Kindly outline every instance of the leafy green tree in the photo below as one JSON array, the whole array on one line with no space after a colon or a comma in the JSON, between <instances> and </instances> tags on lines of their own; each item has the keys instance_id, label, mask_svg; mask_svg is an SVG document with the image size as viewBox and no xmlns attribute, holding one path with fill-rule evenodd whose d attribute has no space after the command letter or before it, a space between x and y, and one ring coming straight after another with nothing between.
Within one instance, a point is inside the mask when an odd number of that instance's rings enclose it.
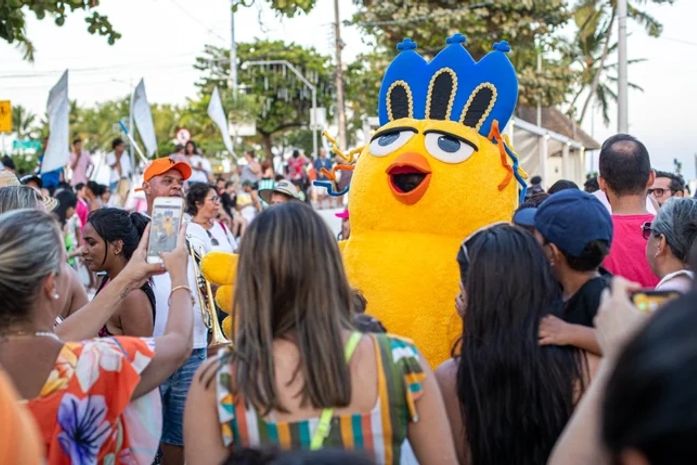
<instances>
[{"instance_id":1,"label":"leafy green tree","mask_svg":"<svg viewBox=\"0 0 697 465\"><path fill-rule=\"evenodd\" d=\"M362 128L362 117L377 115L378 95L382 78L382 74L394 56L384 51L373 51L369 53L357 56L355 61L349 63L344 74L346 102L346 107L348 111L347 125L349 138ZM353 139L349 141L350 145L354 143Z\"/></svg>"},{"instance_id":2,"label":"leafy green tree","mask_svg":"<svg viewBox=\"0 0 697 465\"><path fill-rule=\"evenodd\" d=\"M17 105L12 107L12 122L14 131L19 139L23 139L34 136L36 133L37 116L25 108L21 105Z\"/></svg>"},{"instance_id":3,"label":"leafy green tree","mask_svg":"<svg viewBox=\"0 0 697 465\"><path fill-rule=\"evenodd\" d=\"M608 59L616 53L617 43L612 41L617 15L617 0L578 0L573 7L573 19L577 30L575 39L570 44L565 54L574 64L574 68L579 70L570 104L570 113L574 114L582 96L584 97L580 112L576 118L577 122L581 125L594 100L600 109L605 123L609 123L609 112L612 104L618 99L615 90L617 86L616 63L608 63ZM665 3L672 4L674 0L639 0L628 4L628 16L642 26L649 36L658 37L662 31L662 24L650 15L639 9L636 5L651 3L661 4ZM636 84L629 83L630 87L641 90ZM642 61L637 59L628 61L630 64Z\"/></svg>"},{"instance_id":4,"label":"leafy green tree","mask_svg":"<svg viewBox=\"0 0 697 465\"><path fill-rule=\"evenodd\" d=\"M117 123L122 119L127 121L129 113L129 95L124 97L98 103L91 107L79 107L75 101L71 101L70 114L70 128L71 138L78 136L83 140L83 147L90 152L97 151L111 151L111 143L114 138L121 136Z\"/></svg>"},{"instance_id":5,"label":"leafy green tree","mask_svg":"<svg viewBox=\"0 0 697 465\"><path fill-rule=\"evenodd\" d=\"M308 48L292 43L280 41L259 40L255 42L238 44L238 57L240 62L239 81L240 88L246 96L246 100L235 101L229 93L225 93L228 97L224 103L225 108L238 108L251 115L256 122L258 139L269 157L276 137L289 131L301 128L309 124L311 104L311 93L307 86L286 67L282 65L249 65L249 62L267 60L285 60L295 66L317 89L317 106L328 108L328 119L333 102L333 67L329 57L322 55L312 48ZM229 60L223 58L228 51L207 45L203 55L197 58L195 66L203 75L197 84L203 97L210 95L214 86L218 86L221 91L229 88Z\"/></svg>"},{"instance_id":6,"label":"leafy green tree","mask_svg":"<svg viewBox=\"0 0 697 465\"><path fill-rule=\"evenodd\" d=\"M293 17L298 14L303 13L309 13L316 4L316 0L268 0L269 5L277 14L288 17ZM232 8L236 10L242 7L250 7L254 2L254 0L235 0L232 6Z\"/></svg>"},{"instance_id":7,"label":"leafy green tree","mask_svg":"<svg viewBox=\"0 0 697 465\"><path fill-rule=\"evenodd\" d=\"M159 104L150 104L158 147L158 157L173 153L176 143L175 139L177 131L181 128L186 128L191 132L192 138L207 156L214 156L225 149L217 127L212 122L207 114L208 95L201 99L191 100L185 105ZM70 125L71 137L80 136L83 140L83 146L90 151L111 151L111 141L117 137L124 137L118 125L118 121L128 122L130 96L125 96L118 99L101 102L89 107L79 107L75 101L71 101L70 116ZM135 138L140 147L144 147L137 131Z\"/></svg>"},{"instance_id":8,"label":"leafy green tree","mask_svg":"<svg viewBox=\"0 0 697 465\"><path fill-rule=\"evenodd\" d=\"M89 151L101 151L110 152L112 140L117 137L124 138L119 126L119 121L128 121L130 96L125 96L117 99L101 102L89 107L79 107L75 101L71 101L70 112L70 126L71 138L78 136L82 138L84 148ZM180 107L168 104L156 104L151 106L158 145L158 149L161 154L170 153L173 146L171 142L176 132L176 123L184 112ZM136 141L143 147L139 137L136 132Z\"/></svg>"},{"instance_id":9,"label":"leafy green tree","mask_svg":"<svg viewBox=\"0 0 697 465\"><path fill-rule=\"evenodd\" d=\"M22 51L26 60L33 61L35 49L27 34L26 27L26 15L31 11L40 21L50 16L58 26L63 26L68 15L80 11L84 13L88 31L92 34L98 34L106 37L110 45L120 38L121 34L114 30L107 17L97 12L98 0L9 0L0 2L0 37L10 43L16 43Z\"/></svg>"},{"instance_id":10,"label":"leafy green tree","mask_svg":"<svg viewBox=\"0 0 697 465\"><path fill-rule=\"evenodd\" d=\"M571 80L568 60L557 58L562 42L557 35L558 30L571 18L565 0L498 0L494 2L482 2L478 0L355 0L360 9L351 20L371 37L373 42L384 50L392 50L406 36L416 41L421 52L431 57L444 47L446 37L460 31L468 37L468 48L475 58L479 58L489 51L495 42L504 39L510 43L512 51L509 55L519 74L521 104L533 105L539 103L546 106L562 103ZM541 71L537 71L537 54L542 54L543 60Z\"/></svg>"}]
</instances>

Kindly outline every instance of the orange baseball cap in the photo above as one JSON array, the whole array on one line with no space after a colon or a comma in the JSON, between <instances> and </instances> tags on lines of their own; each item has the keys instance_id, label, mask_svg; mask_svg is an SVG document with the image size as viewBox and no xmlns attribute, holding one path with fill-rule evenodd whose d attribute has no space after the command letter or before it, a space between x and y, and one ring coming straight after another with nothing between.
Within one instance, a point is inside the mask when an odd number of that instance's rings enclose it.
<instances>
[{"instance_id":1,"label":"orange baseball cap","mask_svg":"<svg viewBox=\"0 0 697 465\"><path fill-rule=\"evenodd\" d=\"M183 161L176 161L169 157L162 157L153 160L145 169L143 176L143 181L145 182L150 180L154 177L161 175L171 170L177 170L182 176L183 180L187 179L191 176L192 172L191 166L187 163ZM143 190L139 188L135 190Z\"/></svg>"}]
</instances>

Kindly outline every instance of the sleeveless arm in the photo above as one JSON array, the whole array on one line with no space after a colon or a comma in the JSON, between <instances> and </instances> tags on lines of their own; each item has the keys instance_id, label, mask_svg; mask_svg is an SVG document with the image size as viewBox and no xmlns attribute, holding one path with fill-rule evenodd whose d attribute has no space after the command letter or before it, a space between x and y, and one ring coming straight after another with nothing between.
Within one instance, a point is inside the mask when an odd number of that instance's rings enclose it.
<instances>
[{"instance_id":1,"label":"sleeveless arm","mask_svg":"<svg viewBox=\"0 0 697 465\"><path fill-rule=\"evenodd\" d=\"M186 463L190 465L217 463L222 463L229 453L220 427L226 428L227 424L223 424L220 415L221 409L226 408L227 403L224 407L219 398L220 389L219 384L221 374L215 371L219 362L219 356L203 363L194 376L186 403L184 415L184 428L185 455Z\"/></svg>"},{"instance_id":2,"label":"sleeveless arm","mask_svg":"<svg viewBox=\"0 0 697 465\"><path fill-rule=\"evenodd\" d=\"M403 393L408 416L407 435L419 463L457 464L456 454L446 411L435 377L428 364L411 341L407 339L389 335L392 362L396 368L396 375L401 376L401 380L394 381L403 383Z\"/></svg>"}]
</instances>

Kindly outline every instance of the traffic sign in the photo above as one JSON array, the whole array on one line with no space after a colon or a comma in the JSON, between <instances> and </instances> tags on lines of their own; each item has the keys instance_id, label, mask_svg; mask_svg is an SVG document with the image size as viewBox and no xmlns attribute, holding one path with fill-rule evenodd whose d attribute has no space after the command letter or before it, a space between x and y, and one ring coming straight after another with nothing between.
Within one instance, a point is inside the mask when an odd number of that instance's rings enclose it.
<instances>
[{"instance_id":1,"label":"traffic sign","mask_svg":"<svg viewBox=\"0 0 697 465\"><path fill-rule=\"evenodd\" d=\"M41 146L41 141L37 140L26 139L24 140L17 139L12 142L12 147L13 151L16 150L28 150L37 151L41 150L42 144Z\"/></svg>"},{"instance_id":2,"label":"traffic sign","mask_svg":"<svg viewBox=\"0 0 697 465\"><path fill-rule=\"evenodd\" d=\"M187 143L191 138L191 135L188 129L184 128L181 128L177 130L175 138L178 143L183 145Z\"/></svg>"},{"instance_id":3,"label":"traffic sign","mask_svg":"<svg viewBox=\"0 0 697 465\"><path fill-rule=\"evenodd\" d=\"M0 133L5 132L9 133L12 132L12 111L11 102L8 100L0 100Z\"/></svg>"}]
</instances>

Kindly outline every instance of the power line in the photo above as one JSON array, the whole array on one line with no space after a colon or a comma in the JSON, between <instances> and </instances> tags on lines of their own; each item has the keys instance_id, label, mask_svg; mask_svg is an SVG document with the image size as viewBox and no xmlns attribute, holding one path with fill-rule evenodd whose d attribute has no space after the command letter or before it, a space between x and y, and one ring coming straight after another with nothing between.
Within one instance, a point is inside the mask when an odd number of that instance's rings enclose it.
<instances>
[{"instance_id":1,"label":"power line","mask_svg":"<svg viewBox=\"0 0 697 465\"><path fill-rule=\"evenodd\" d=\"M673 42L684 44L686 45L697 46L697 42L692 42L687 40L681 39L672 38L660 36L657 38Z\"/></svg>"},{"instance_id":2,"label":"power line","mask_svg":"<svg viewBox=\"0 0 697 465\"><path fill-rule=\"evenodd\" d=\"M143 68L150 68L154 66L160 69L167 69L193 67L193 63L173 63L159 64L151 60L144 62L135 62L97 67L75 68L68 68L71 73L78 73L83 74L98 73L106 71L110 71L116 69L124 69L136 67ZM32 72L31 73L18 71L9 73L18 73L16 74L0 74L0 79L10 79L45 78L52 77L58 73L62 73L66 68L56 70L51 70Z\"/></svg>"},{"instance_id":3,"label":"power line","mask_svg":"<svg viewBox=\"0 0 697 465\"><path fill-rule=\"evenodd\" d=\"M211 28L208 25L208 24L198 18L188 10L181 5L175 0L169 0L175 6L182 12L190 19L196 23L201 26L209 33L215 36L224 41L227 41L227 39L223 37Z\"/></svg>"}]
</instances>

